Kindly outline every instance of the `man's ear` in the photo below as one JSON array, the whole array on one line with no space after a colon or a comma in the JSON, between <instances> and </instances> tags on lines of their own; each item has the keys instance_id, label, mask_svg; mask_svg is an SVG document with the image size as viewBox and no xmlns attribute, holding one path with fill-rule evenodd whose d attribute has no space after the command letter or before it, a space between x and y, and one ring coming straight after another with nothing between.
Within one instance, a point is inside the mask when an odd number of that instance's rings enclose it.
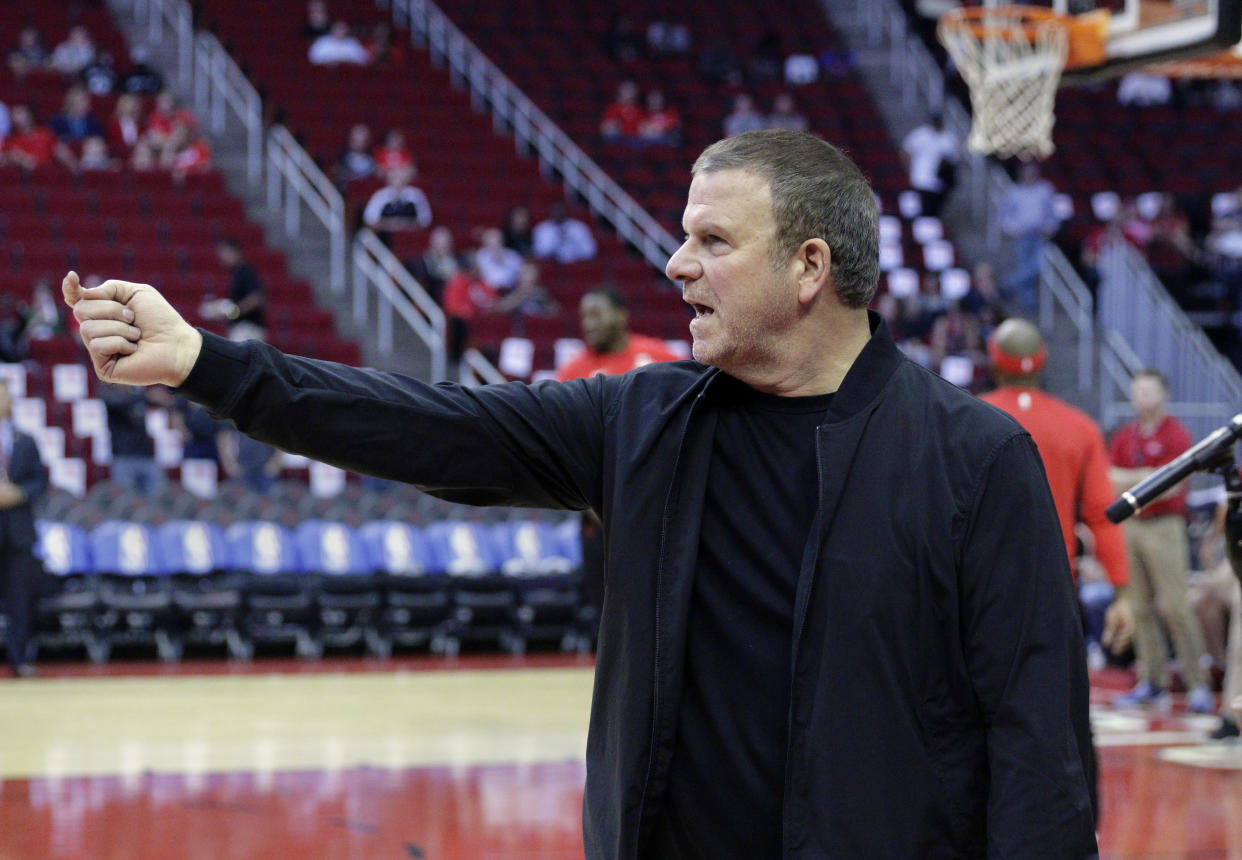
<instances>
[{"instance_id":1,"label":"man's ear","mask_svg":"<svg viewBox=\"0 0 1242 860\"><path fill-rule=\"evenodd\" d=\"M804 242L797 253L798 300L804 305L809 305L822 292L831 288L831 250L825 241L815 237Z\"/></svg>"}]
</instances>

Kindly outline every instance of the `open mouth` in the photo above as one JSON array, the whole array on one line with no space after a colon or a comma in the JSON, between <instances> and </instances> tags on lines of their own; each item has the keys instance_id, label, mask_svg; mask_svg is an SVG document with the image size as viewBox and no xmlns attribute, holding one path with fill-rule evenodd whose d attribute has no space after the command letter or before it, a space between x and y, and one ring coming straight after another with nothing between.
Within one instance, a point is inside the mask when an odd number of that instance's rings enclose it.
<instances>
[{"instance_id":1,"label":"open mouth","mask_svg":"<svg viewBox=\"0 0 1242 860\"><path fill-rule=\"evenodd\" d=\"M708 306L691 302L690 304L695 313L696 318L701 318L712 315L714 313L714 309Z\"/></svg>"}]
</instances>

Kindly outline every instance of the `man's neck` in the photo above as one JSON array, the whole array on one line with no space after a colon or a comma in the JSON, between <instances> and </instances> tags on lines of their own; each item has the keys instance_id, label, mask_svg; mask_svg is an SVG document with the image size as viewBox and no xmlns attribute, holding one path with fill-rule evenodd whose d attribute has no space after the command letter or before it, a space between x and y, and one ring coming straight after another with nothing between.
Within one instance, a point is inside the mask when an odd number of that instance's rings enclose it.
<instances>
[{"instance_id":1,"label":"man's neck","mask_svg":"<svg viewBox=\"0 0 1242 860\"><path fill-rule=\"evenodd\" d=\"M805 337L791 336L786 343L786 353L793 358L784 363L779 356L769 369L738 377L752 387L763 392L790 397L811 396L832 393L838 390L842 382L871 337L870 325L866 310L846 312L832 328L815 330L803 329L809 334L815 334L809 340Z\"/></svg>"},{"instance_id":2,"label":"man's neck","mask_svg":"<svg viewBox=\"0 0 1242 860\"><path fill-rule=\"evenodd\" d=\"M1155 431L1164 421L1167 414L1163 411L1147 416L1139 416L1138 420L1140 428L1145 434L1149 434Z\"/></svg>"}]
</instances>

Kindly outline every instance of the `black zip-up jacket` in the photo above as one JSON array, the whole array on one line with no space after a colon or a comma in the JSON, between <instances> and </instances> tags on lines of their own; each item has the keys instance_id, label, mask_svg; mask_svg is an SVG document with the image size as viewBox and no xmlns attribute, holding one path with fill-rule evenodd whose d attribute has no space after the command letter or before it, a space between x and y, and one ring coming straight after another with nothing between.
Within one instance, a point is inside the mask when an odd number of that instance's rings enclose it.
<instances>
[{"instance_id":1,"label":"black zip-up jacket","mask_svg":"<svg viewBox=\"0 0 1242 860\"><path fill-rule=\"evenodd\" d=\"M796 590L783 834L785 858L1081 858L1096 851L1085 776L1089 745L1085 659L1071 578L1054 508L1034 443L1013 420L902 357L879 317L872 317L873 336L845 378L817 432L819 501ZM624 375L535 385L515 383L471 389L285 356L262 343L233 344L205 333L202 354L180 392L265 442L355 471L406 481L454 502L596 510L605 522L608 579L600 634L587 753L584 835L588 858L639 858L658 811L673 750L686 624L714 423L717 370L691 362L658 363Z\"/></svg>"}]
</instances>

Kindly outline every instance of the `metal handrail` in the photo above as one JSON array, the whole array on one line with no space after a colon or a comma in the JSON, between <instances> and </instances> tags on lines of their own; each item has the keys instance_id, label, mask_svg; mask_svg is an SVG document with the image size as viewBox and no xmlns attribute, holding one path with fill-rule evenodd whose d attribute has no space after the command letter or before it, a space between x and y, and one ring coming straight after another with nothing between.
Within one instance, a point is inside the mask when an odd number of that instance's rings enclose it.
<instances>
[{"instance_id":1,"label":"metal handrail","mask_svg":"<svg viewBox=\"0 0 1242 860\"><path fill-rule=\"evenodd\" d=\"M566 187L582 196L595 214L612 224L620 238L634 245L653 266L661 270L680 243L639 205L517 87L457 28L431 0L376 0L383 7L391 9L395 26L408 28L414 44L427 49L434 64L447 67L455 80L468 87L476 109L490 109L497 129L511 129L519 152L534 151L545 174L559 173Z\"/></svg>"},{"instance_id":2,"label":"metal handrail","mask_svg":"<svg viewBox=\"0 0 1242 860\"><path fill-rule=\"evenodd\" d=\"M346 241L344 200L338 189L329 181L312 159L283 126L273 126L268 132L267 161L267 207L274 215L283 211L284 232L291 238L298 236L301 229L301 211L303 205L317 218L328 234L329 246L329 283L334 294L341 295L345 292Z\"/></svg>"},{"instance_id":3,"label":"metal handrail","mask_svg":"<svg viewBox=\"0 0 1242 860\"><path fill-rule=\"evenodd\" d=\"M1054 326L1054 302L1060 305L1075 327L1078 335L1078 386L1080 391L1087 392L1092 390L1094 381L1095 332L1093 300L1090 293L1061 251L1055 245L1047 244L1043 255L1040 284L1040 325L1044 332L1051 332Z\"/></svg>"},{"instance_id":4,"label":"metal handrail","mask_svg":"<svg viewBox=\"0 0 1242 860\"><path fill-rule=\"evenodd\" d=\"M366 323L368 316L368 286L374 288L377 298L377 348L385 357L393 353L393 310L399 315L428 349L430 360L429 376L433 382L445 378L445 340L446 320L443 311L391 251L370 229L363 228L355 235L352 259L354 268L353 289L353 313L355 322Z\"/></svg>"},{"instance_id":5,"label":"metal handrail","mask_svg":"<svg viewBox=\"0 0 1242 860\"><path fill-rule=\"evenodd\" d=\"M262 102L260 96L215 37L207 32L199 32L194 38L194 83L195 107L199 114L206 118L212 131L218 134L224 133L226 126L226 108L230 109L246 129L247 179L252 185L261 181L263 146L263 121Z\"/></svg>"}]
</instances>

